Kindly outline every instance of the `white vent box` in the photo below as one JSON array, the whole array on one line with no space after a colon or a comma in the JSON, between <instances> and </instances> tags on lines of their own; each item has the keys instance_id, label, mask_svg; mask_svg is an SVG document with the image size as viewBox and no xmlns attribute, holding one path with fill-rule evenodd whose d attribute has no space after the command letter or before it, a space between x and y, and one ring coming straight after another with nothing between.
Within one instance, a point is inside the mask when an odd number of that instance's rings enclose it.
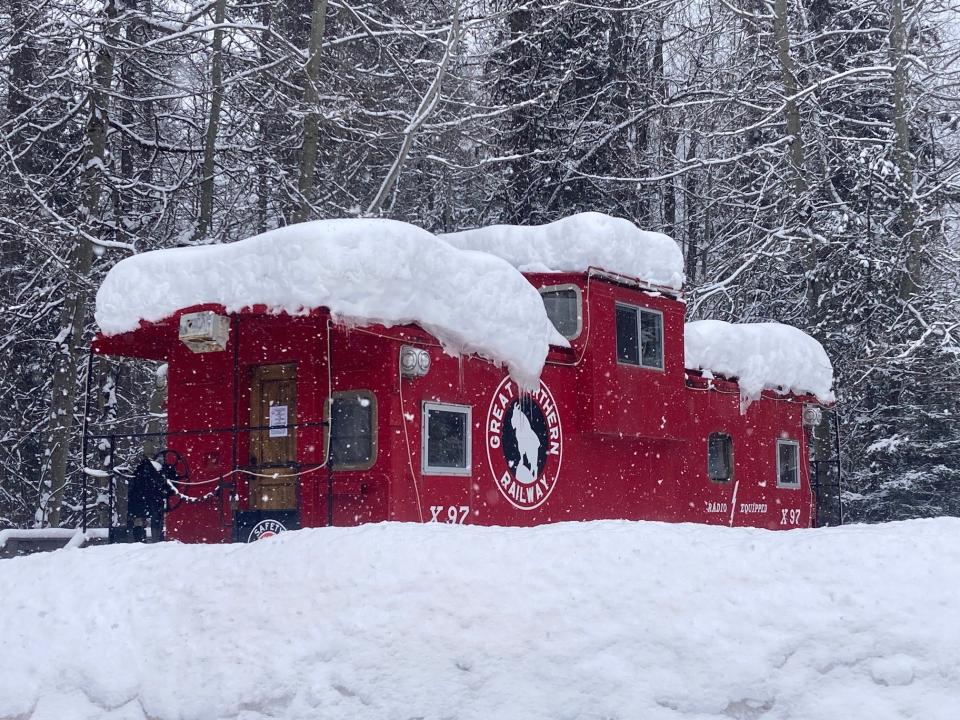
<instances>
[{"instance_id":1,"label":"white vent box","mask_svg":"<svg viewBox=\"0 0 960 720\"><path fill-rule=\"evenodd\" d=\"M229 318L218 314L212 311L205 311L185 314L180 317L179 332L179 338L192 352L201 353L220 351L225 350L229 337Z\"/></svg>"}]
</instances>

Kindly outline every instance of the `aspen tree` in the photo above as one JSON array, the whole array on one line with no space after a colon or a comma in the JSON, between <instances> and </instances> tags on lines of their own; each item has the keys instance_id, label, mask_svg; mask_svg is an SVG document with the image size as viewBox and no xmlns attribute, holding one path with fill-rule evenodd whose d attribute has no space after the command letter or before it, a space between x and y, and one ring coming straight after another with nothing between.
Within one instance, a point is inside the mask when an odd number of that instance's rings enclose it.
<instances>
[{"instance_id":1,"label":"aspen tree","mask_svg":"<svg viewBox=\"0 0 960 720\"><path fill-rule=\"evenodd\" d=\"M86 101L88 110L81 177L83 192L80 232L74 237L67 263L69 275L66 281L68 289L62 307L59 333L56 337L53 374L51 385L50 427L44 467L46 491L41 507L50 526L59 526L61 518L61 505L67 478L67 471L74 420L77 377L78 351L82 346L87 310L92 288L90 274L100 201L104 183L104 163L109 122L110 94L114 70L118 8L115 0L106 0L101 17L105 42L97 43Z\"/></svg>"},{"instance_id":2,"label":"aspen tree","mask_svg":"<svg viewBox=\"0 0 960 720\"><path fill-rule=\"evenodd\" d=\"M215 0L213 8L213 18L215 27L212 40L210 74L211 95L205 133L200 194L200 211L194 240L203 241L209 233L212 227L215 183L217 148L217 141L224 95L223 81L224 69L223 51L224 31L223 26L226 10L226 0Z\"/></svg>"},{"instance_id":3,"label":"aspen tree","mask_svg":"<svg viewBox=\"0 0 960 720\"><path fill-rule=\"evenodd\" d=\"M319 98L318 86L320 78L321 46L325 28L327 0L314 0L311 15L311 27L304 90L304 100L305 112L298 184L299 205L295 217L295 221L303 221L309 218L311 208L310 199L313 190L319 138L319 114L317 106Z\"/></svg>"},{"instance_id":4,"label":"aspen tree","mask_svg":"<svg viewBox=\"0 0 960 720\"><path fill-rule=\"evenodd\" d=\"M914 175L915 159L911 156L908 99L908 60L906 50L907 21L904 15L903 0L892 0L889 37L890 49L890 62L893 67L892 93L894 141L893 157L898 170L900 192L899 225L904 245L904 256L899 286L899 297L903 300L909 300L917 293L921 283L921 273L923 254L923 234L918 225Z\"/></svg>"}]
</instances>

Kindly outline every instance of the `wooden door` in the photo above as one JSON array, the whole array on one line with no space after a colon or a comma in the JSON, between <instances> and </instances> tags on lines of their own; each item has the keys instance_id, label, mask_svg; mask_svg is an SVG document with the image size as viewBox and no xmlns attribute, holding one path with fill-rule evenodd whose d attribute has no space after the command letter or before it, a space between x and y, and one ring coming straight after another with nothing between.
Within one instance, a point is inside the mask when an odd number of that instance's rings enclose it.
<instances>
[{"instance_id":1,"label":"wooden door","mask_svg":"<svg viewBox=\"0 0 960 720\"><path fill-rule=\"evenodd\" d=\"M297 508L297 483L295 477L289 477L295 470L296 458L296 429L291 426L297 423L296 404L297 385L296 365L292 364L256 366L251 369L251 399L250 426L255 429L251 431L250 462L253 469L276 473L279 477L253 477L250 481L250 509L263 510L288 510Z\"/></svg>"}]
</instances>

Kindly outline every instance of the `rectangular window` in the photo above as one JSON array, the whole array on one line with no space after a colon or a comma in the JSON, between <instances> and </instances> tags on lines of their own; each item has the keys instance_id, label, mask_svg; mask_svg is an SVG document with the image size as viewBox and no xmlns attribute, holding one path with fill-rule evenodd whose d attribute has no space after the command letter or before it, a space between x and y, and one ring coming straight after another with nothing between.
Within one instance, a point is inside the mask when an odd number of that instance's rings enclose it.
<instances>
[{"instance_id":1,"label":"rectangular window","mask_svg":"<svg viewBox=\"0 0 960 720\"><path fill-rule=\"evenodd\" d=\"M617 351L618 362L635 365L640 365L639 346L639 340L636 308L625 306L617 304L616 309Z\"/></svg>"},{"instance_id":2,"label":"rectangular window","mask_svg":"<svg viewBox=\"0 0 960 720\"><path fill-rule=\"evenodd\" d=\"M559 333L568 339L573 339L579 336L582 326L581 293L580 288L575 285L552 286L540 289L540 293L548 316Z\"/></svg>"},{"instance_id":3,"label":"rectangular window","mask_svg":"<svg viewBox=\"0 0 960 720\"><path fill-rule=\"evenodd\" d=\"M799 462L799 443L792 440L777 440L777 487L796 488L800 487Z\"/></svg>"},{"instance_id":4,"label":"rectangular window","mask_svg":"<svg viewBox=\"0 0 960 720\"><path fill-rule=\"evenodd\" d=\"M376 455L376 403L374 395L368 390L334 393L329 414L330 459L334 468L341 469L368 469L374 464Z\"/></svg>"},{"instance_id":5,"label":"rectangular window","mask_svg":"<svg viewBox=\"0 0 960 720\"><path fill-rule=\"evenodd\" d=\"M711 480L722 482L729 481L733 474L733 450L732 439L729 435L722 433L711 433L708 438L708 475Z\"/></svg>"},{"instance_id":6,"label":"rectangular window","mask_svg":"<svg viewBox=\"0 0 960 720\"><path fill-rule=\"evenodd\" d=\"M661 312L617 303L616 307L617 359L621 363L656 369L663 369L663 318Z\"/></svg>"},{"instance_id":7,"label":"rectangular window","mask_svg":"<svg viewBox=\"0 0 960 720\"><path fill-rule=\"evenodd\" d=\"M659 369L663 369L663 337L662 316L659 312L640 310L641 360L641 366Z\"/></svg>"},{"instance_id":8,"label":"rectangular window","mask_svg":"<svg viewBox=\"0 0 960 720\"><path fill-rule=\"evenodd\" d=\"M467 406L451 405L426 401L423 405L423 426L422 469L424 474L457 475L471 475L471 408Z\"/></svg>"}]
</instances>

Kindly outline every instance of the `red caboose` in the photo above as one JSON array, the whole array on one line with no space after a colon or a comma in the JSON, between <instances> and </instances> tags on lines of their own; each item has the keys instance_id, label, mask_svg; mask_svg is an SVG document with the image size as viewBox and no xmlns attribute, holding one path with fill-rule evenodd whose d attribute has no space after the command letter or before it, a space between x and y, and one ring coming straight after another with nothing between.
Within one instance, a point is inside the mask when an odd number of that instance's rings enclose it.
<instances>
[{"instance_id":1,"label":"red caboose","mask_svg":"<svg viewBox=\"0 0 960 720\"><path fill-rule=\"evenodd\" d=\"M668 237L640 232L628 222L588 213L540 228L492 228L439 238L399 222L361 220L323 221L295 226L230 245L160 251L128 258L111 271L98 297L96 353L168 362L167 447L185 460L166 522L167 537L189 542L245 541L290 528L396 521L526 525L560 521L624 518L783 528L811 525L813 508L805 426L816 404L830 401L829 361L814 340L791 328L698 323L685 327L680 252Z\"/></svg>"}]
</instances>

